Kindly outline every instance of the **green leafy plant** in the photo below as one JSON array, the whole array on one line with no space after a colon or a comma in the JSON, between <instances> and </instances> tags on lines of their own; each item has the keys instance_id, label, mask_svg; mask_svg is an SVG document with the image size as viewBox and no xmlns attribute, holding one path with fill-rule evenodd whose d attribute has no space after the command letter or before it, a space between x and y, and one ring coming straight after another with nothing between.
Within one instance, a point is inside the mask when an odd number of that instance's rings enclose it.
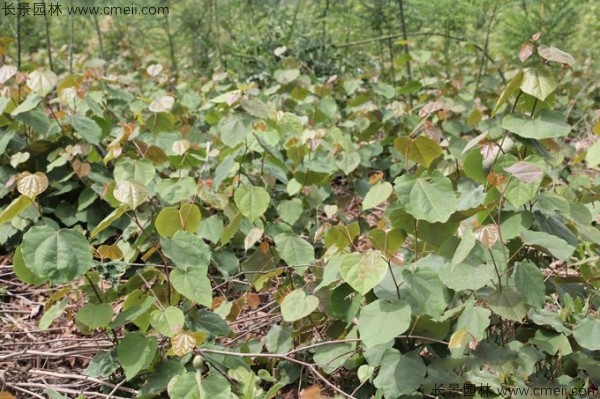
<instances>
[{"instance_id":1,"label":"green leafy plant","mask_svg":"<svg viewBox=\"0 0 600 399\"><path fill-rule=\"evenodd\" d=\"M39 328L47 328L60 317L72 318L82 334L106 334L114 346L95 355L85 373L122 382L140 397L202 398L215 397L273 398L291 387L317 385L339 396L392 398L416 395L452 396L458 384L474 384L482 397L484 387L564 386L572 390L594 386L600 381L598 331L598 202L597 146L578 152L572 142L576 126L564 108L570 95L559 87L577 65L572 56L533 37L521 47L522 68L505 72L510 79L497 95L484 80L477 102L452 83L435 82L435 95L422 90L414 113L397 101L404 88L350 76L320 82L291 59L284 60L267 86L239 83L223 72L192 84L180 83L174 93L153 76L151 83L128 86L104 76L101 67L91 64L84 75L57 76L47 71L24 72L5 80L8 96L0 97L3 152L0 229L6 248L14 248L14 273L27 284L64 287L48 302ZM72 292L84 297L75 314L63 315ZM421 68L429 68L430 57L414 59Z\"/></svg>"}]
</instances>

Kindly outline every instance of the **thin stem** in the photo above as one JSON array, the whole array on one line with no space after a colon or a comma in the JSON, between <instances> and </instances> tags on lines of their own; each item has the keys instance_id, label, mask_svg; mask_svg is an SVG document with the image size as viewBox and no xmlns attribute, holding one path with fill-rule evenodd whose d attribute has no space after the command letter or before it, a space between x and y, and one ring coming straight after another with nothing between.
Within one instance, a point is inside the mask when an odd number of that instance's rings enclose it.
<instances>
[{"instance_id":1,"label":"thin stem","mask_svg":"<svg viewBox=\"0 0 600 399\"><path fill-rule=\"evenodd\" d=\"M95 29L98 42L99 46L100 54L101 58L106 61L106 57L103 44L101 32L99 25L98 19L96 14L93 15Z\"/></svg>"},{"instance_id":2,"label":"thin stem","mask_svg":"<svg viewBox=\"0 0 600 399\"><path fill-rule=\"evenodd\" d=\"M487 27L486 36L483 48L483 53L487 53L492 26L494 21L498 5L500 2L496 1L493 8L492 13L490 17L489 22ZM477 94L479 88L483 70L485 64L486 58L483 54L481 58L476 82L476 86L474 91L473 98L476 98Z\"/></svg>"},{"instance_id":3,"label":"thin stem","mask_svg":"<svg viewBox=\"0 0 600 399\"><path fill-rule=\"evenodd\" d=\"M47 13L43 12L44 18L45 27L46 41L46 45L48 54L49 66L50 70L53 71L54 69L52 57L51 42L49 27L49 23ZM45 2L44 0L44 8L46 7Z\"/></svg>"}]
</instances>

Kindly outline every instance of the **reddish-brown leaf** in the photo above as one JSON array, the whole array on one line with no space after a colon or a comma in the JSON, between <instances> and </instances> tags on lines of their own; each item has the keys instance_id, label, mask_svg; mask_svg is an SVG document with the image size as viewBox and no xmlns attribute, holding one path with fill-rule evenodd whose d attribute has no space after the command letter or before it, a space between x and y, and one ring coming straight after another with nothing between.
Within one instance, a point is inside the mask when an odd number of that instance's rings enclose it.
<instances>
[{"instance_id":1,"label":"reddish-brown leaf","mask_svg":"<svg viewBox=\"0 0 600 399\"><path fill-rule=\"evenodd\" d=\"M523 62L524 62L533 54L535 47L532 43L528 42L521 44L521 46L519 52L519 59Z\"/></svg>"}]
</instances>

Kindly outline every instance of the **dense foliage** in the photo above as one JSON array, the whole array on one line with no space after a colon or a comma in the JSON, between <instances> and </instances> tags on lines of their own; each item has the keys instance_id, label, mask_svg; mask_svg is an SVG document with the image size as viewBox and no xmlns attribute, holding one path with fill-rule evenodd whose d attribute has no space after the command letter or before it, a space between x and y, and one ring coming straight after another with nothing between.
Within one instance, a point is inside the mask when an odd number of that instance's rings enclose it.
<instances>
[{"instance_id":1,"label":"dense foliage","mask_svg":"<svg viewBox=\"0 0 600 399\"><path fill-rule=\"evenodd\" d=\"M315 68L297 43L288 54L283 42L268 42L270 60L255 58L264 77L246 81L247 74L221 68L206 77L180 78L183 73L152 60L126 73L122 64L109 65L91 57L82 64L82 73L55 73L48 69L20 70L8 63L0 67L0 204L0 243L13 254L14 273L27 284L57 287L39 324L43 330L63 316L75 321L82 335L106 334L115 346L94 356L85 373L139 390L136 397L205 398L270 398L303 388L303 398L320 397L317 390L344 397L453 397L469 386L476 397L510 396L506 389L521 387L563 387L576 394L600 386L599 247L600 152L597 90L590 64L557 48L541 34L522 36L513 60L502 66L489 59L488 42L462 57L439 41L442 59L433 51L413 47L405 54L403 40L388 48L394 61L350 73L333 60ZM382 10L398 3L381 1L364 4L371 28L384 34L399 23ZM453 15L450 9L441 27L449 32L466 27L467 11ZM495 11L489 3L481 25L490 30ZM426 7L406 8L418 22ZM64 312L77 297L77 312Z\"/></svg>"}]
</instances>

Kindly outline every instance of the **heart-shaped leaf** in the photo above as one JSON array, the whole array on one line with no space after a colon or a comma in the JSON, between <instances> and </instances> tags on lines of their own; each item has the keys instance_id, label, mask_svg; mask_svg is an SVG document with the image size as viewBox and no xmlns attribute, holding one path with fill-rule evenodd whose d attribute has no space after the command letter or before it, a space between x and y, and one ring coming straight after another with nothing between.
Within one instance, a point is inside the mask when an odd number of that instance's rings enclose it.
<instances>
[{"instance_id":1,"label":"heart-shaped leaf","mask_svg":"<svg viewBox=\"0 0 600 399\"><path fill-rule=\"evenodd\" d=\"M540 140L548 138L564 137L570 132L571 128L563 114L559 112L543 109L532 119L524 115L509 114L504 117L502 124L503 128L522 137Z\"/></svg>"},{"instance_id":2,"label":"heart-shaped leaf","mask_svg":"<svg viewBox=\"0 0 600 399\"><path fill-rule=\"evenodd\" d=\"M243 186L236 189L234 196L234 200L236 205L242 214L252 222L264 214L268 207L270 202L270 197L268 193L264 188L255 186Z\"/></svg>"},{"instance_id":3,"label":"heart-shaped leaf","mask_svg":"<svg viewBox=\"0 0 600 399\"><path fill-rule=\"evenodd\" d=\"M354 253L343 255L342 263L339 268L341 276L349 285L362 295L364 295L382 281L387 273L388 269L388 265L381 252L372 250L360 254Z\"/></svg>"},{"instance_id":4,"label":"heart-shaped leaf","mask_svg":"<svg viewBox=\"0 0 600 399\"><path fill-rule=\"evenodd\" d=\"M281 311L284 321L291 322L299 320L309 315L318 307L319 301L317 297L312 295L308 295L301 289L296 289L285 296L281 304Z\"/></svg>"},{"instance_id":5,"label":"heart-shaped leaf","mask_svg":"<svg viewBox=\"0 0 600 399\"><path fill-rule=\"evenodd\" d=\"M557 81L549 70L543 67L538 67L536 68L526 68L523 72L523 78L520 87L522 91L544 102L548 96L557 88Z\"/></svg>"},{"instance_id":6,"label":"heart-shaped leaf","mask_svg":"<svg viewBox=\"0 0 600 399\"><path fill-rule=\"evenodd\" d=\"M22 194L32 199L43 192L48 188L48 179L46 175L42 172L36 172L32 174L28 172L22 172L17 178L17 190Z\"/></svg>"},{"instance_id":7,"label":"heart-shaped leaf","mask_svg":"<svg viewBox=\"0 0 600 399\"><path fill-rule=\"evenodd\" d=\"M131 209L136 209L140 205L148 200L148 191L145 185L139 182L133 181L122 181L116 184L113 194L115 198L120 202L126 205Z\"/></svg>"}]
</instances>

